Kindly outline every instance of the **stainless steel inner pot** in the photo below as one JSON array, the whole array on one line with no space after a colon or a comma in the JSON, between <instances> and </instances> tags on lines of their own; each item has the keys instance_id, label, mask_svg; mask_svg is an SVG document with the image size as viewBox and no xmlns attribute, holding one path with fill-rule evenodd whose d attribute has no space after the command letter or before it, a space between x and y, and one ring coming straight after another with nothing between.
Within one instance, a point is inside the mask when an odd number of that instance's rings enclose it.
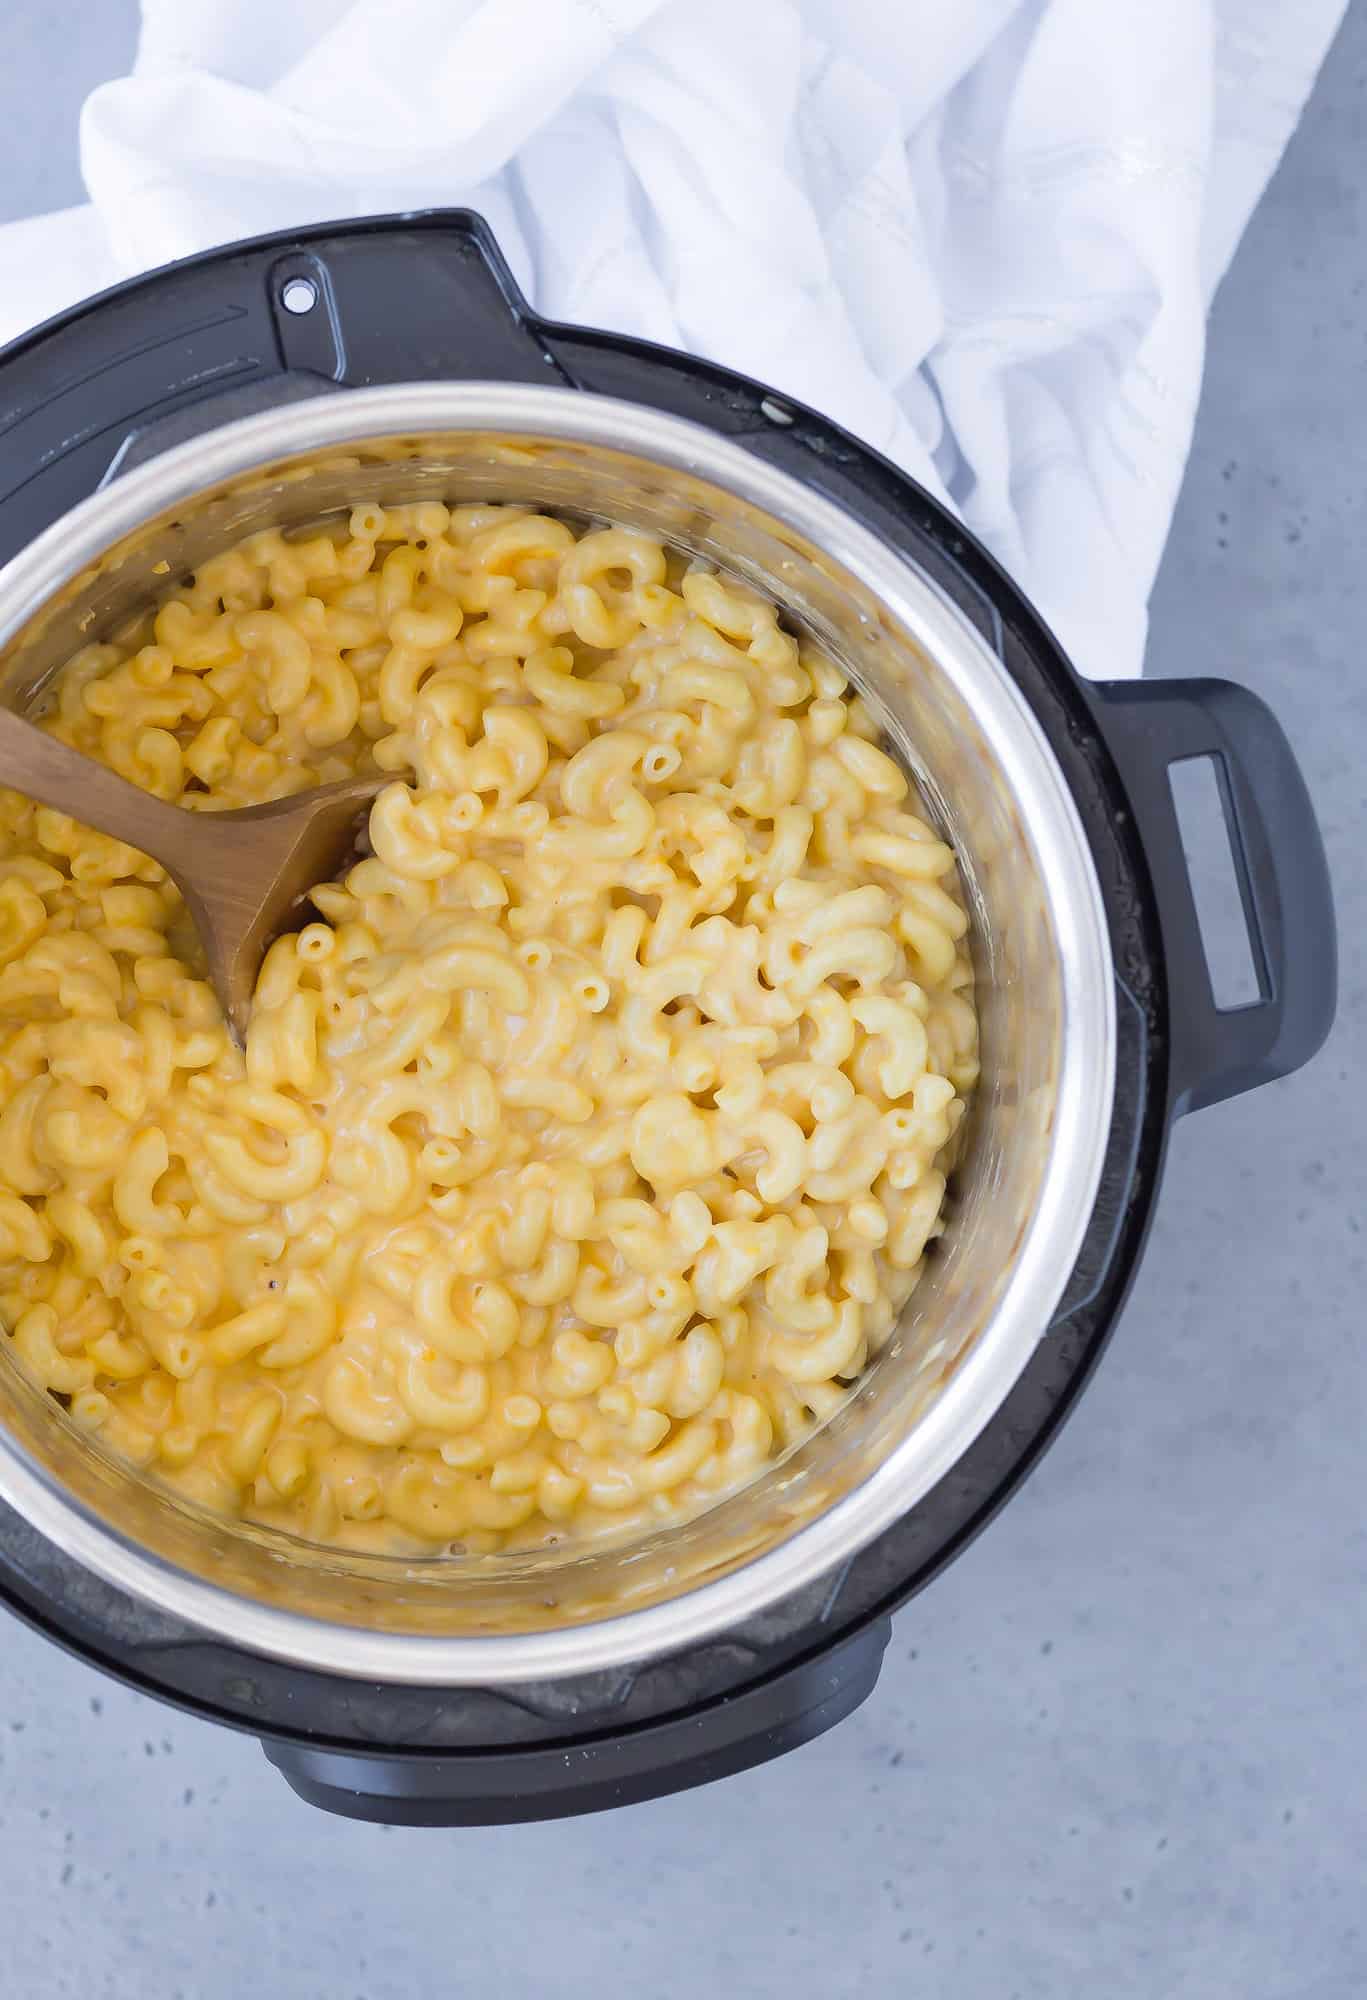
<instances>
[{"instance_id":1,"label":"stainless steel inner pot","mask_svg":"<svg viewBox=\"0 0 1367 2000\"><path fill-rule=\"evenodd\" d=\"M946 1234L892 1341L836 1417L760 1479L691 1521L627 1543L438 1561L352 1556L209 1515L105 1453L5 1357L0 1367L0 1491L38 1530L102 1579L234 1643L319 1669L396 1683L489 1684L584 1673L693 1644L747 1617L844 1561L928 1492L989 1422L1029 1360L1068 1278L1095 1200L1111 1112L1116 1025L1103 903L1082 826L1053 754L998 659L928 578L831 502L700 427L641 407L562 388L402 385L332 394L228 425L156 457L93 494L0 572L0 700L27 710L71 652L115 629L172 578L253 529L309 523L366 499L515 500L638 526L722 565L771 594L842 662L873 703L960 856L973 923L984 1067Z\"/></svg>"}]
</instances>

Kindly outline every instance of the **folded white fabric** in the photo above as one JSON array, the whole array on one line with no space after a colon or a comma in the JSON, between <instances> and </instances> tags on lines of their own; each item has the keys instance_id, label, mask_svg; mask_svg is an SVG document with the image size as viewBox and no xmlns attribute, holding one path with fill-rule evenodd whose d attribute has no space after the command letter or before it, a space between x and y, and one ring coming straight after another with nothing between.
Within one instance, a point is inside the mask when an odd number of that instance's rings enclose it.
<instances>
[{"instance_id":1,"label":"folded white fabric","mask_svg":"<svg viewBox=\"0 0 1367 2000\"><path fill-rule=\"evenodd\" d=\"M1345 2L1338 0L859 0L201 0L147 0L135 73L94 91L82 115L82 160L93 206L0 231L0 336L119 276L234 238L329 217L465 202L485 212L529 297L545 314L645 335L728 363L823 409L951 501L1047 614L1082 669L1107 678L1140 670L1146 606L1190 441L1209 298L1301 108Z\"/></svg>"}]
</instances>

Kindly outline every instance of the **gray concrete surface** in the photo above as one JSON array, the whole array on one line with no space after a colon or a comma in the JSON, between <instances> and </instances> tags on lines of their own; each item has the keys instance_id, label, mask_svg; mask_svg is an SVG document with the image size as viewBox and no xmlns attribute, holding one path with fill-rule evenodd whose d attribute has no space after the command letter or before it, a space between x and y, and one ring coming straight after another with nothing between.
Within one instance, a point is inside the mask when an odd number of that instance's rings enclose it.
<instances>
[{"instance_id":1,"label":"gray concrete surface","mask_svg":"<svg viewBox=\"0 0 1367 2000\"><path fill-rule=\"evenodd\" d=\"M255 1747L116 1688L12 1623L0 1629L0 1989L20 2000L68 1994L228 2000L262 1989L283 2000L386 2000L488 1989L505 1996L846 1996L915 1991L977 2000L1347 2000L1367 1990L1364 1747L1364 1165L1351 1122L1364 1111L1367 794L1366 244L1362 166L1367 135L1367 10L1357 7L1217 305L1198 441L1154 609L1153 671L1233 673L1276 703L1304 759L1336 866L1344 952L1341 1026L1313 1072L1192 1120L1179 1131L1148 1262L1101 1375L1038 1477L974 1549L900 1618L881 1689L865 1709L820 1744L723 1786L586 1822L470 1833L383 1832L324 1820L288 1796ZM93 77L116 71L132 42L129 0L11 0L0 92L0 213L18 214L79 197L73 150L52 137Z\"/></svg>"}]
</instances>

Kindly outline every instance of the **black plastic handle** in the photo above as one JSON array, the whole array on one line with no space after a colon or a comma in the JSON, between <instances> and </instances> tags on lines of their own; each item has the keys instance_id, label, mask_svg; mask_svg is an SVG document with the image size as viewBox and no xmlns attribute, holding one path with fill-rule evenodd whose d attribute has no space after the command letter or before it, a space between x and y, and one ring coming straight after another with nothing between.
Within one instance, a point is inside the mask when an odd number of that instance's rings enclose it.
<instances>
[{"instance_id":1,"label":"black plastic handle","mask_svg":"<svg viewBox=\"0 0 1367 2000\"><path fill-rule=\"evenodd\" d=\"M1329 873L1320 832L1300 767L1276 718L1259 698L1238 684L1203 678L1107 684L1095 690L1095 708L1136 816L1151 870L1163 934L1172 1024L1169 1102L1174 1115L1209 1105L1298 1070L1319 1050L1333 1024L1337 983L1336 929ZM1172 765L1201 756L1214 761L1258 979L1259 997L1248 1005L1221 1009L1215 998L1169 776Z\"/></svg>"},{"instance_id":2,"label":"black plastic handle","mask_svg":"<svg viewBox=\"0 0 1367 2000\"><path fill-rule=\"evenodd\" d=\"M574 1815L635 1803L729 1776L792 1750L834 1727L866 1699L876 1684L892 1631L887 1617L869 1623L841 1644L719 1700L648 1725L566 1742L444 1754L438 1751L368 1752L264 1738L265 1754L300 1798L325 1811L374 1823L421 1826L460 1826L520 1823Z\"/></svg>"},{"instance_id":3,"label":"black plastic handle","mask_svg":"<svg viewBox=\"0 0 1367 2000\"><path fill-rule=\"evenodd\" d=\"M454 210L320 225L253 239L156 269L87 300L0 350L0 563L134 458L244 414L328 389L399 381L482 380L552 383L566 379L544 343L488 228L470 211Z\"/></svg>"}]
</instances>

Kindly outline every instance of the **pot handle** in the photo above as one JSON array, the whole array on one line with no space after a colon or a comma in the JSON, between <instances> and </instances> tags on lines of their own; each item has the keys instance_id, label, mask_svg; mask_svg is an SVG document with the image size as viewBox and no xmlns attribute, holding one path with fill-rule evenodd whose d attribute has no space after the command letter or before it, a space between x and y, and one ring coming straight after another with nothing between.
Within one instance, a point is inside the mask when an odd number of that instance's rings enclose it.
<instances>
[{"instance_id":1,"label":"pot handle","mask_svg":"<svg viewBox=\"0 0 1367 2000\"><path fill-rule=\"evenodd\" d=\"M842 1720L866 1699L876 1684L892 1628L887 1617L875 1620L824 1654L801 1660L762 1682L655 1723L576 1740L471 1751L363 1751L277 1738L262 1739L266 1755L298 1797L326 1812L374 1823L413 1826L465 1826L522 1823L594 1812L662 1796L740 1772L807 1743Z\"/></svg>"},{"instance_id":2,"label":"pot handle","mask_svg":"<svg viewBox=\"0 0 1367 2000\"><path fill-rule=\"evenodd\" d=\"M1329 873L1320 832L1300 768L1276 717L1259 698L1238 684L1207 678L1105 684L1093 690L1103 734L1118 765L1148 857L1164 941L1172 1025L1169 1100L1174 1115L1215 1103L1293 1072L1311 1059L1329 1034L1335 1011L1337 976L1336 930ZM1223 1009L1215 999L1169 775L1175 764L1205 756L1213 760L1259 987L1257 1000Z\"/></svg>"},{"instance_id":3,"label":"pot handle","mask_svg":"<svg viewBox=\"0 0 1367 2000\"><path fill-rule=\"evenodd\" d=\"M468 210L447 210L315 225L242 242L145 273L76 306L0 350L0 564L98 486L143 458L225 422L292 400L379 382L449 380L551 383L567 379L545 345L486 223Z\"/></svg>"}]
</instances>

